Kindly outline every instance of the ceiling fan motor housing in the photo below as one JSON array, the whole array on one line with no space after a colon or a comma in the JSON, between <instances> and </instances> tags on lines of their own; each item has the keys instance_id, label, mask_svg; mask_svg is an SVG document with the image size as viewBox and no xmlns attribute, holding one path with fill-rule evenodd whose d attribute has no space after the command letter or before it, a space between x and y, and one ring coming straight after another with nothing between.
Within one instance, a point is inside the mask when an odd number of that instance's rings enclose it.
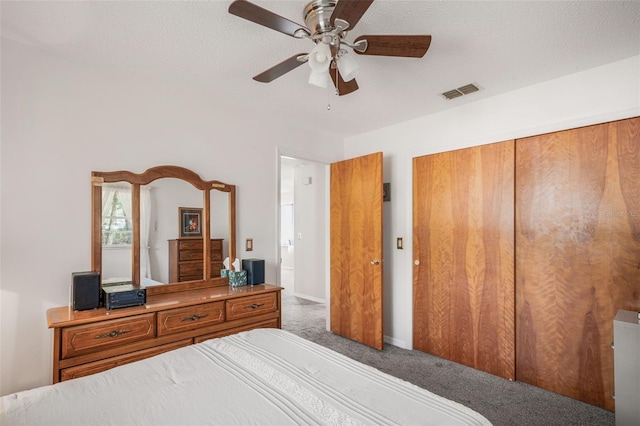
<instances>
[{"instance_id":1,"label":"ceiling fan motor housing","mask_svg":"<svg viewBox=\"0 0 640 426\"><path fill-rule=\"evenodd\" d=\"M311 30L312 36L321 34L332 31L334 28L330 19L337 1L333 0L315 0L306 5L304 12L304 21L308 29Z\"/></svg>"}]
</instances>

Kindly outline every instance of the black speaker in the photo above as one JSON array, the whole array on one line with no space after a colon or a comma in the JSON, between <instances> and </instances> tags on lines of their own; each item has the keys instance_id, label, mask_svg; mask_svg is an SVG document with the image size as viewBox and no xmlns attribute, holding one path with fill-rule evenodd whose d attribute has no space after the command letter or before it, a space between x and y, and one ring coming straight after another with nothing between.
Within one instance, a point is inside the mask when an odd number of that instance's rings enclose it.
<instances>
[{"instance_id":1,"label":"black speaker","mask_svg":"<svg viewBox=\"0 0 640 426\"><path fill-rule=\"evenodd\" d=\"M260 284L265 282L264 275L265 267L264 260L258 259L242 259L242 269L247 271L247 284L250 285Z\"/></svg>"},{"instance_id":2,"label":"black speaker","mask_svg":"<svg viewBox=\"0 0 640 426\"><path fill-rule=\"evenodd\" d=\"M100 306L100 274L96 272L76 272L72 274L72 301L74 310L86 310L95 309Z\"/></svg>"}]
</instances>

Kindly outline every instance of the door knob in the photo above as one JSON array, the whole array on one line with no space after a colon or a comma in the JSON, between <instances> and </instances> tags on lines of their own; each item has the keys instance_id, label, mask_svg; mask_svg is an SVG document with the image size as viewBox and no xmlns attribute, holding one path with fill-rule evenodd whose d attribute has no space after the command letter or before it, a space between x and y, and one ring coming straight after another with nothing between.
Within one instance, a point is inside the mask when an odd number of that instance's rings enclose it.
<instances>
[{"instance_id":1,"label":"door knob","mask_svg":"<svg viewBox=\"0 0 640 426\"><path fill-rule=\"evenodd\" d=\"M420 260L416 259L415 261L414 259L414 263L416 266L420 265Z\"/></svg>"},{"instance_id":2,"label":"door knob","mask_svg":"<svg viewBox=\"0 0 640 426\"><path fill-rule=\"evenodd\" d=\"M380 264L380 260L378 259L372 259L371 262L372 265L378 265Z\"/></svg>"}]
</instances>

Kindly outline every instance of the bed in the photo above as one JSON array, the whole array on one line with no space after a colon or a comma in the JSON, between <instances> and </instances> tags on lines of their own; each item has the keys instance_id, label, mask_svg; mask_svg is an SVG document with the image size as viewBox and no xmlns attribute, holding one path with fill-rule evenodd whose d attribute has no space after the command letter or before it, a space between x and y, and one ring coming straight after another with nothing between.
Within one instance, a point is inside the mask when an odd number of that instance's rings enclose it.
<instances>
[{"instance_id":1,"label":"bed","mask_svg":"<svg viewBox=\"0 0 640 426\"><path fill-rule=\"evenodd\" d=\"M93 375L4 396L0 400L0 422L3 426L20 425L196 425L204 424L241 425L335 424L346 425L366 424L435 425L489 425L488 420L473 410L351 359L281 329L255 329L182 348Z\"/></svg>"}]
</instances>

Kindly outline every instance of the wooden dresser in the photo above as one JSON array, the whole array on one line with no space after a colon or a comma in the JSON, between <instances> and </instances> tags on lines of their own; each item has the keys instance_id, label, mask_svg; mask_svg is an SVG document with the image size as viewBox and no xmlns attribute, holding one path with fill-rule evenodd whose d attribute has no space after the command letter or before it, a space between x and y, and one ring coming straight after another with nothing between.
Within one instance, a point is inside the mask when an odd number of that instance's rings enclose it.
<instances>
[{"instance_id":1,"label":"wooden dresser","mask_svg":"<svg viewBox=\"0 0 640 426\"><path fill-rule=\"evenodd\" d=\"M281 287L267 284L253 286L233 287L223 286L148 296L146 305L142 306L108 310L104 308L86 311L74 311L67 306L47 310L48 327L54 329L53 358L53 383L96 373L121 365L153 356L160 353L206 340L256 328L281 328Z\"/></svg>"},{"instance_id":2,"label":"wooden dresser","mask_svg":"<svg viewBox=\"0 0 640 426\"><path fill-rule=\"evenodd\" d=\"M177 239L169 240L169 282L173 283L203 279L203 239ZM211 278L219 277L222 266L223 256L222 239L211 239Z\"/></svg>"}]
</instances>

